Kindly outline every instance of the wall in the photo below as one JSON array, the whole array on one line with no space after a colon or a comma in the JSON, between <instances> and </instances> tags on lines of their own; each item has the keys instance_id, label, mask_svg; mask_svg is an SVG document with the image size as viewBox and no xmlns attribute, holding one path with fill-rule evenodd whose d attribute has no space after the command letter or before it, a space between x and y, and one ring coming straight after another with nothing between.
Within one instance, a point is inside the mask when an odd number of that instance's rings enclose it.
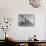
<instances>
[{"instance_id":1,"label":"wall","mask_svg":"<svg viewBox=\"0 0 46 46\"><path fill-rule=\"evenodd\" d=\"M28 0L0 0L0 15L1 17L6 16L7 17L8 16L8 17L13 17L13 22L12 22L12 25L10 31L7 32L10 33L12 36L15 37L17 40L26 40L29 39L29 37L31 37L35 34L37 35L37 37L39 40L44 40L45 39L45 35L46 33L45 33L45 28L44 28L45 27L45 16L44 15L46 15L45 11L46 12L46 8L43 7L40 7L40 8L34 8L30 6L29 1ZM35 26L34 27L20 27L18 26L18 14L34 14L35 15ZM2 36L0 36L0 39L4 38ZM1 31L1 33L0 33L1 35L3 34L1 34L3 32ZM44 33L45 33L45 34Z\"/></svg>"}]
</instances>

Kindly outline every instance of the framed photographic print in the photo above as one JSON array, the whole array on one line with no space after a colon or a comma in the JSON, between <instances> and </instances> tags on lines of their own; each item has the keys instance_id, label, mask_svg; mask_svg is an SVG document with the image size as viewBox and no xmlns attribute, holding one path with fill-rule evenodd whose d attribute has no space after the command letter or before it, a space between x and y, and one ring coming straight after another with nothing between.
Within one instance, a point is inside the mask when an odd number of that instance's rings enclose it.
<instances>
[{"instance_id":1,"label":"framed photographic print","mask_svg":"<svg viewBox=\"0 0 46 46\"><path fill-rule=\"evenodd\" d=\"M35 16L32 14L19 14L18 17L18 25L21 26L34 26L35 24Z\"/></svg>"}]
</instances>

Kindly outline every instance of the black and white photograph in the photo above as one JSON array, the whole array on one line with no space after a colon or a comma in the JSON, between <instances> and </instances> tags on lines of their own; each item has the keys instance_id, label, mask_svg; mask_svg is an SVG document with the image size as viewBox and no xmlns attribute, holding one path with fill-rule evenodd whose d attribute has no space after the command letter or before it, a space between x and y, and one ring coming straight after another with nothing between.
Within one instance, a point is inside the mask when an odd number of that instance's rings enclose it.
<instances>
[{"instance_id":1,"label":"black and white photograph","mask_svg":"<svg viewBox=\"0 0 46 46\"><path fill-rule=\"evenodd\" d=\"M18 25L21 26L34 26L35 24L35 16L32 14L19 14L18 19Z\"/></svg>"}]
</instances>

